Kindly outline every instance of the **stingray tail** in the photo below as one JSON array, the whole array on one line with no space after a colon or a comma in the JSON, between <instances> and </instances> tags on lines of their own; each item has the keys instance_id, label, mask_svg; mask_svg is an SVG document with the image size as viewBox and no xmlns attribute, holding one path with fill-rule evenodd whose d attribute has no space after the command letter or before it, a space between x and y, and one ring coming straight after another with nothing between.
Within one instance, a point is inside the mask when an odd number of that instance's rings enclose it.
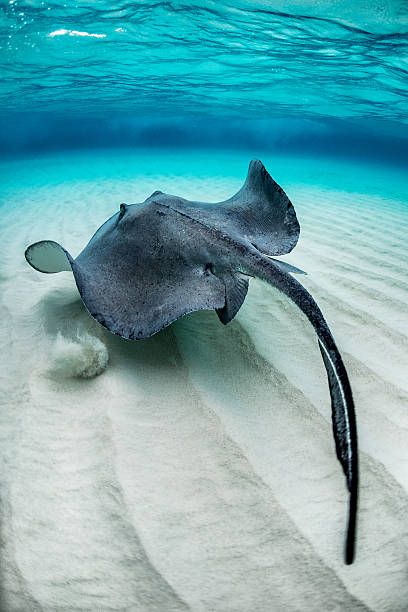
<instances>
[{"instance_id":1,"label":"stingray tail","mask_svg":"<svg viewBox=\"0 0 408 612\"><path fill-rule=\"evenodd\" d=\"M347 486L350 494L348 526L345 550L345 564L351 564L354 559L357 507L358 497L358 456L356 423L354 403L350 384L346 369L329 328L319 308L311 295L297 280L276 264L276 262L252 251L251 258L246 257L242 272L261 278L289 297L302 311L307 317L313 326L318 337L319 346L327 374L331 398L333 430L337 457L341 464L346 477Z\"/></svg>"}]
</instances>

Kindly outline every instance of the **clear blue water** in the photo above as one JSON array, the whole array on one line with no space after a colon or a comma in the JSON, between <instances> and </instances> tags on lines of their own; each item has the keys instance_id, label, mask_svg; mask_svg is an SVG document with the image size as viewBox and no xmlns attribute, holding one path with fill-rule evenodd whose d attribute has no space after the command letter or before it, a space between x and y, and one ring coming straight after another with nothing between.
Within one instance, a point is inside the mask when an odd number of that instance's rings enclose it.
<instances>
[{"instance_id":1,"label":"clear blue water","mask_svg":"<svg viewBox=\"0 0 408 612\"><path fill-rule=\"evenodd\" d=\"M95 146L148 145L285 148L289 151L318 151L400 159L407 154L408 5L405 0L357 0L285 1L237 0L189 2L70 1L11 0L2 3L0 19L1 84L0 91L1 151Z\"/></svg>"}]
</instances>

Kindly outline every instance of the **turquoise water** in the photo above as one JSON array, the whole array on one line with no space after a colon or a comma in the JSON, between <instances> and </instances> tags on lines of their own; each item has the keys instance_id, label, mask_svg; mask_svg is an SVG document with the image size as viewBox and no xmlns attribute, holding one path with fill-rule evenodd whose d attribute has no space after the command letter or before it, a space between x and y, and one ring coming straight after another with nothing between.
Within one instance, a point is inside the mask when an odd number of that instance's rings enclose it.
<instances>
[{"instance_id":1,"label":"turquoise water","mask_svg":"<svg viewBox=\"0 0 408 612\"><path fill-rule=\"evenodd\" d=\"M0 89L1 151L94 146L155 145L239 147L258 146L312 151L398 158L407 154L407 133L408 9L405 0L349 1L345 0L309 2L296 0L268 2L258 0L182 2L127 2L10 0L2 4L0 17L1 85Z\"/></svg>"}]
</instances>

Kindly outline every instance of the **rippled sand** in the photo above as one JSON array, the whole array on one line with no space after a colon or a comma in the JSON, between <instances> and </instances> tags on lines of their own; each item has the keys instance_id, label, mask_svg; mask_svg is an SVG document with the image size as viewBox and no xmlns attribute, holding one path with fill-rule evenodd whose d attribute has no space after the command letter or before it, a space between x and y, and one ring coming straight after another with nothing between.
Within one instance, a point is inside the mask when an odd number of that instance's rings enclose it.
<instances>
[{"instance_id":1,"label":"rippled sand","mask_svg":"<svg viewBox=\"0 0 408 612\"><path fill-rule=\"evenodd\" d=\"M246 174L247 157L184 153L109 153L2 163L1 254L1 466L2 610L90 610L193 611L370 610L397 612L407 609L408 368L407 249L408 207L403 194L403 177L397 171L263 157L266 166L287 191L296 208L303 232L297 249L285 259L309 272L302 280L326 314L349 370L356 403L361 454L361 489L356 562L348 568L342 563L347 497L343 475L335 457L326 377L313 331L299 311L277 292L254 280L245 304L235 321L225 328L213 312L193 313L147 341L128 342L109 334L86 315L69 272L53 276L38 274L24 262L24 247L38 239L55 238L76 256L99 224L123 202L142 201L156 188L201 200L221 200L238 190Z\"/></svg>"}]
</instances>

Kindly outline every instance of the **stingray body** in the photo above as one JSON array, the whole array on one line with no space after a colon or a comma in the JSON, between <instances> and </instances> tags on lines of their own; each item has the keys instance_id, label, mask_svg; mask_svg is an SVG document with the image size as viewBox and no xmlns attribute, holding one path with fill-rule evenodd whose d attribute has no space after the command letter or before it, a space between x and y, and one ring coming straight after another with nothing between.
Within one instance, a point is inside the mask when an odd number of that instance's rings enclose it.
<instances>
[{"instance_id":1,"label":"stingray body","mask_svg":"<svg viewBox=\"0 0 408 612\"><path fill-rule=\"evenodd\" d=\"M319 308L309 293L290 273L300 271L272 257L290 252L297 243L300 230L293 206L285 193L270 176L260 161L252 161L243 188L229 200L214 204L190 201L157 191L140 204L120 204L120 210L99 228L83 251L75 259L55 241L44 241L31 245L26 251L26 259L37 270L48 273L72 270L82 299L89 313L110 331L127 339L142 339L151 336L180 317L195 310L214 309L224 325L232 320L245 300L250 277L257 277L269 283L288 296L304 312L316 331L319 346L327 373L332 403L333 428L338 458L342 465L350 494L348 527L345 555L346 564L353 562L357 501L358 468L356 427L352 394L346 370L329 328Z\"/></svg>"}]
</instances>

